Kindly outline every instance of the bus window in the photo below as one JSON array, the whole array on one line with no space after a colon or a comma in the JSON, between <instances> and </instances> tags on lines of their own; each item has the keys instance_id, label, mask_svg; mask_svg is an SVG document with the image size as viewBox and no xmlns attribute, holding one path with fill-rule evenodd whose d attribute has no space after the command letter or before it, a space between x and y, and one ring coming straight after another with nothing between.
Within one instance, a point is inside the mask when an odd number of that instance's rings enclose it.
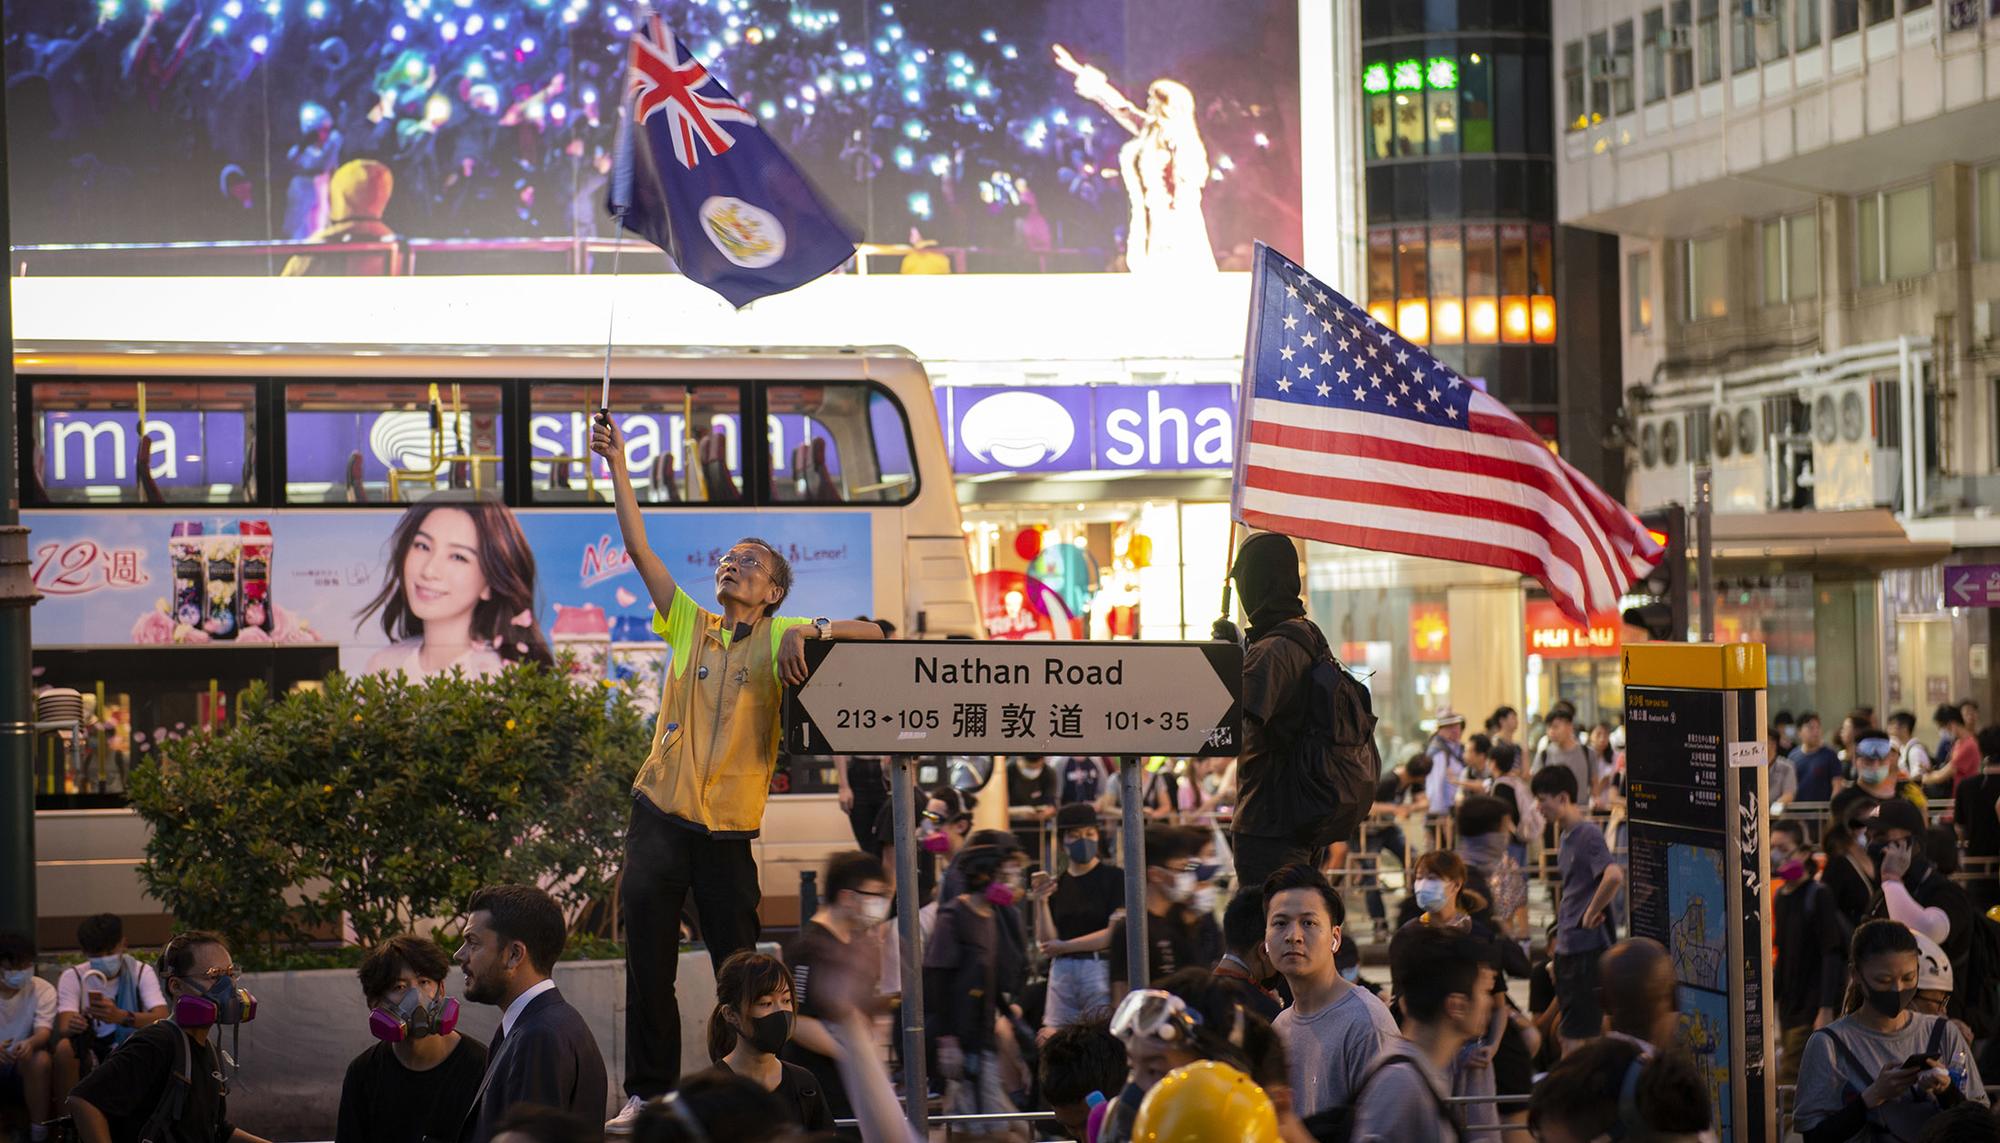
<instances>
[{"instance_id":1,"label":"bus window","mask_svg":"<svg viewBox=\"0 0 2000 1143\"><path fill-rule=\"evenodd\" d=\"M30 387L33 463L27 501L42 504L241 504L256 499L254 447L256 386L248 382L53 379L34 381Z\"/></svg>"},{"instance_id":2,"label":"bus window","mask_svg":"<svg viewBox=\"0 0 2000 1143\"><path fill-rule=\"evenodd\" d=\"M446 489L499 491L501 485L502 385L482 383L330 379L289 382L285 387L285 495L291 504L387 504L411 502Z\"/></svg>"},{"instance_id":3,"label":"bus window","mask_svg":"<svg viewBox=\"0 0 2000 1143\"><path fill-rule=\"evenodd\" d=\"M612 413L625 436L628 467L639 502L648 505L731 503L746 500L742 435L743 390L736 384L623 383L613 386ZM589 421L598 408L602 390L598 384L547 383L532 386L529 428L531 502L539 504L610 501L608 470L589 451Z\"/></svg>"},{"instance_id":4,"label":"bus window","mask_svg":"<svg viewBox=\"0 0 2000 1143\"><path fill-rule=\"evenodd\" d=\"M769 386L767 390L767 428L773 472L770 484L774 501L809 504L872 503L906 503L917 491L908 428L901 406L885 392L860 382Z\"/></svg>"}]
</instances>

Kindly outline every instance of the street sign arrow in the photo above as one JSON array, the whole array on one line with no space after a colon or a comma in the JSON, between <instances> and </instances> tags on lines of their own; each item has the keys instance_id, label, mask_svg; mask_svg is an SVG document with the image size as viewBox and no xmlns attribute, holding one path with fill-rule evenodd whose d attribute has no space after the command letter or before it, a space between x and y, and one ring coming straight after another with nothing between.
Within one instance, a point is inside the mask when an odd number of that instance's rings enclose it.
<instances>
[{"instance_id":1,"label":"street sign arrow","mask_svg":"<svg viewBox=\"0 0 2000 1143\"><path fill-rule=\"evenodd\" d=\"M2000 607L2000 565L1958 565L1944 567L1947 602L1955 606Z\"/></svg>"},{"instance_id":2,"label":"street sign arrow","mask_svg":"<svg viewBox=\"0 0 2000 1143\"><path fill-rule=\"evenodd\" d=\"M784 750L795 756L838 754L1058 754L1232 756L1239 752L1242 652L1236 644L1215 642L1049 642L935 640L923 641L806 643L810 680L786 693Z\"/></svg>"}]
</instances>

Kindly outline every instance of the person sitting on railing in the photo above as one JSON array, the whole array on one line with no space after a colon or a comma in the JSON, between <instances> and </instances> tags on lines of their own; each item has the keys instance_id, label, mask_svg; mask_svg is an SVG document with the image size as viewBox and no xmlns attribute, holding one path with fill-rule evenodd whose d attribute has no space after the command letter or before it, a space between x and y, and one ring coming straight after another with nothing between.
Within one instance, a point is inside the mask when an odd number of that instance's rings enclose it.
<instances>
[{"instance_id":1,"label":"person sitting on railing","mask_svg":"<svg viewBox=\"0 0 2000 1143\"><path fill-rule=\"evenodd\" d=\"M1963 983L1952 1014L1962 1014L1964 997L1985 983L1976 979L1970 962L1976 917L1967 891L1935 866L1925 848L1927 822L1923 811L1906 801L1893 799L1883 804L1869 828L1869 850L1880 880L1880 893L1870 912L1870 917L1894 919L1937 942L1946 951Z\"/></svg>"},{"instance_id":2,"label":"person sitting on railing","mask_svg":"<svg viewBox=\"0 0 2000 1143\"><path fill-rule=\"evenodd\" d=\"M386 165L367 158L346 162L333 173L330 191L330 222L311 235L310 242L328 244L393 242L397 235L382 219L394 188L394 176ZM351 254L325 253L295 255L285 265L281 276L388 276L396 271L396 256L391 253Z\"/></svg>"},{"instance_id":3,"label":"person sitting on railing","mask_svg":"<svg viewBox=\"0 0 2000 1143\"><path fill-rule=\"evenodd\" d=\"M1852 749L1856 786L1881 802L1901 797L1924 811L1929 807L1920 784L1902 778L1899 757L1893 741L1887 732L1871 729L1859 732Z\"/></svg>"}]
</instances>

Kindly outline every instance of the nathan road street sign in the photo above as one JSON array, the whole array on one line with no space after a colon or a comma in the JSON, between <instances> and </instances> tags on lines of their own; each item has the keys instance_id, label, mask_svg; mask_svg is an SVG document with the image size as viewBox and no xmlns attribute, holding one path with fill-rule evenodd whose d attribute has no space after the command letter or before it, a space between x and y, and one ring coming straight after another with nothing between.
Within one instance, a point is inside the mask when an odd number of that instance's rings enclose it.
<instances>
[{"instance_id":1,"label":"nathan road street sign","mask_svg":"<svg viewBox=\"0 0 2000 1143\"><path fill-rule=\"evenodd\" d=\"M805 685L787 690L784 714L784 750L792 755L863 754L1062 754L1234 756L1240 747L1241 647L1221 642L1053 642L934 640L805 643L811 674Z\"/></svg>"}]
</instances>

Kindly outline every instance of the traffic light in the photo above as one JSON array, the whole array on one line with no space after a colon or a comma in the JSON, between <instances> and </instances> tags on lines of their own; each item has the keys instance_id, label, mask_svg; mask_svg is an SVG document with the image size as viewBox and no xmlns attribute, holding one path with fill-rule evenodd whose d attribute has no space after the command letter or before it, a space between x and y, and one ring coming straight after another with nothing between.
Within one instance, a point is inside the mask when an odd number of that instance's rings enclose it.
<instances>
[{"instance_id":1,"label":"traffic light","mask_svg":"<svg viewBox=\"0 0 2000 1143\"><path fill-rule=\"evenodd\" d=\"M1632 595L1644 597L1644 602L1624 610L1624 623L1645 630L1653 641L1687 641L1689 626L1689 596L1685 509L1678 505L1642 513L1637 517L1665 551L1660 562L1641 582L1633 584Z\"/></svg>"}]
</instances>

